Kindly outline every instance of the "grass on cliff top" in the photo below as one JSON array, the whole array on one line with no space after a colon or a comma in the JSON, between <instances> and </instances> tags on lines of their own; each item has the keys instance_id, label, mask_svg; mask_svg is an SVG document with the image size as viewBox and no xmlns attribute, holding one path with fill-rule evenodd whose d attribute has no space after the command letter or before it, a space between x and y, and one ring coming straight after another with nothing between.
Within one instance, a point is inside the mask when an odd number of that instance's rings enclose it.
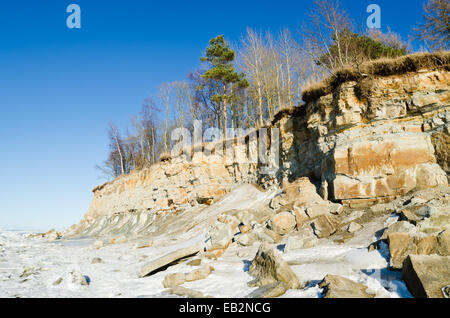
<instances>
[{"instance_id":1,"label":"grass on cliff top","mask_svg":"<svg viewBox=\"0 0 450 318\"><path fill-rule=\"evenodd\" d=\"M359 81L365 78L376 76L386 76L416 72L421 69L436 70L441 69L450 70L450 51L442 51L431 53L418 53L390 59L386 58L370 61L360 65L359 70L355 67L350 66L336 70L331 76L320 82L314 83L305 88L302 93L302 100L307 103L329 94L341 84L350 81Z\"/></svg>"}]
</instances>

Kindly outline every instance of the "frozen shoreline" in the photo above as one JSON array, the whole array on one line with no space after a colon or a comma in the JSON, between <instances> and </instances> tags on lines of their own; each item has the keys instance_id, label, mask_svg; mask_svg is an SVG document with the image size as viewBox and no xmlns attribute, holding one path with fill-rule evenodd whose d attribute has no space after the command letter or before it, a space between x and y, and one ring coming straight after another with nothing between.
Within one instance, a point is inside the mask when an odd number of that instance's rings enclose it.
<instances>
[{"instance_id":1,"label":"frozen shoreline","mask_svg":"<svg viewBox=\"0 0 450 318\"><path fill-rule=\"evenodd\" d=\"M176 273L193 271L194 267L181 263L148 277L138 279L137 272L143 264L159 257L182 245L178 244L164 247L135 248L133 243L114 244L98 249L93 248L92 243L96 240L91 238L64 240L49 242L40 238L27 238L27 232L0 231L0 297L157 297L172 297L160 283L168 273ZM296 265L290 265L301 281L309 281L308 288L301 290L290 290L282 297L321 297L321 289L316 285L327 274L341 275L368 286L370 291L378 297L412 297L401 278L401 273L387 270L386 250L368 252L361 244L347 244L337 245L327 242L313 248L296 250L282 253L285 260ZM219 260L202 259L202 265L207 264L212 265L215 269L212 274L205 279L186 283L182 286L201 292L205 295L216 297L247 297L255 288L248 287L247 283L253 279L246 271L256 251L257 245L247 249L246 255L238 257L232 246ZM89 277L89 286L71 283L70 271L77 271ZM100 257L104 263L91 264L92 258ZM32 273L26 277L19 277L25 269ZM62 278L61 284L57 285L52 284Z\"/></svg>"}]
</instances>

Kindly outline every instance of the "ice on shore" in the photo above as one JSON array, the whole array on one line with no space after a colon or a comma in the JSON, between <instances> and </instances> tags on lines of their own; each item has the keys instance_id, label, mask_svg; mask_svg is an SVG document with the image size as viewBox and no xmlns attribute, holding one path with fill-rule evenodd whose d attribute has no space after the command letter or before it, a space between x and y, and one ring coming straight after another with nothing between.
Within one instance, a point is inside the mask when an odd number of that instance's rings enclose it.
<instances>
[{"instance_id":1,"label":"ice on shore","mask_svg":"<svg viewBox=\"0 0 450 318\"><path fill-rule=\"evenodd\" d=\"M182 246L151 247L136 249L132 243L107 245L99 250L91 247L95 239L77 239L48 242L44 239L28 238L26 232L1 231L0 236L0 297L171 297L160 283L168 273L189 272L194 268L184 263L172 266L165 270L144 278L138 278L137 273L143 264ZM322 291L316 285L327 274L338 274L367 285L371 291L379 297L411 297L399 274L387 269L386 252L382 249L370 252L358 245L336 245L329 243L308 249L296 250L283 253L283 257L288 261L300 280L308 281L308 288L300 290L290 290L282 297L320 297ZM201 264L211 264L216 270L204 280L185 283L184 287L191 288L213 297L245 297L254 290L246 284L253 279L247 272L249 263L253 257L252 253L256 253L256 248L246 257L238 257L232 248L217 260L204 259ZM80 273L87 278L88 284L83 285L75 280L73 273ZM98 256L104 262L92 264L92 260Z\"/></svg>"}]
</instances>

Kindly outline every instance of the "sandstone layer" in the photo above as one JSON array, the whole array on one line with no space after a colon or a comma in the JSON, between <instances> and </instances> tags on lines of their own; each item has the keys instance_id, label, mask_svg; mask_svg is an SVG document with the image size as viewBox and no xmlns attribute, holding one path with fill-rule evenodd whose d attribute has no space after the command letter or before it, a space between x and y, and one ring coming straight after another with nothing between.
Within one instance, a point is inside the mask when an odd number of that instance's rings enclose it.
<instances>
[{"instance_id":1,"label":"sandstone layer","mask_svg":"<svg viewBox=\"0 0 450 318\"><path fill-rule=\"evenodd\" d=\"M199 160L186 160L184 156L174 157L146 169L129 174L95 188L93 201L84 219L93 223L101 217L109 218L122 214L134 215L140 219L152 217L156 214L177 212L197 206L209 205L242 183L254 183L264 188L279 187L303 177L308 177L324 199L349 205L369 205L376 202L388 202L415 188L427 188L448 184L449 168L450 72L443 70L423 70L418 72L371 79L370 94L362 99L356 82L344 82L331 93L301 106L281 110L267 128L279 128L278 141L270 133L267 138L273 142L279 141L279 161L269 153L268 167L272 169L273 174L263 174L261 162L252 163L226 159L214 153ZM235 158L251 150L248 136L241 145L233 148Z\"/></svg>"}]
</instances>

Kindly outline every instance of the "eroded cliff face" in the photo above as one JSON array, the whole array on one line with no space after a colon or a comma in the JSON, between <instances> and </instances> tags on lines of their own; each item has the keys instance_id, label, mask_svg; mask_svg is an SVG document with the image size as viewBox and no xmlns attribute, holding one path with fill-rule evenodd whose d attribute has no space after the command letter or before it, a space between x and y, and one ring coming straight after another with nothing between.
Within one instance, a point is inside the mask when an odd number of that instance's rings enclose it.
<instances>
[{"instance_id":1,"label":"eroded cliff face","mask_svg":"<svg viewBox=\"0 0 450 318\"><path fill-rule=\"evenodd\" d=\"M365 199L367 201L378 199L389 199L403 194L416 187L432 187L447 183L449 168L450 73L446 71L422 71L417 73L371 79L368 97L361 97L357 82L345 82L331 94L322 97L290 115L284 116L274 124L281 128L283 161L280 173L292 179L306 175L320 185L323 193L333 200Z\"/></svg>"},{"instance_id":2,"label":"eroded cliff face","mask_svg":"<svg viewBox=\"0 0 450 318\"><path fill-rule=\"evenodd\" d=\"M209 204L241 183L256 183L266 188L307 176L315 184L323 197L348 204L368 204L374 201L389 201L416 187L432 187L448 183L447 177L450 172L449 154L450 90L450 71L424 70L416 73L373 78L361 89L361 83L349 82L342 84L330 94L297 108L284 110L277 115L270 126L280 128L280 160L275 175L262 175L259 164L230 162L224 164L221 157L216 155L208 156L199 161L186 161L181 156L153 166L145 170L131 173L94 189L94 198L85 219L92 219L101 216L130 212L171 212L201 204ZM245 147L234 151L246 151Z\"/></svg>"}]
</instances>

